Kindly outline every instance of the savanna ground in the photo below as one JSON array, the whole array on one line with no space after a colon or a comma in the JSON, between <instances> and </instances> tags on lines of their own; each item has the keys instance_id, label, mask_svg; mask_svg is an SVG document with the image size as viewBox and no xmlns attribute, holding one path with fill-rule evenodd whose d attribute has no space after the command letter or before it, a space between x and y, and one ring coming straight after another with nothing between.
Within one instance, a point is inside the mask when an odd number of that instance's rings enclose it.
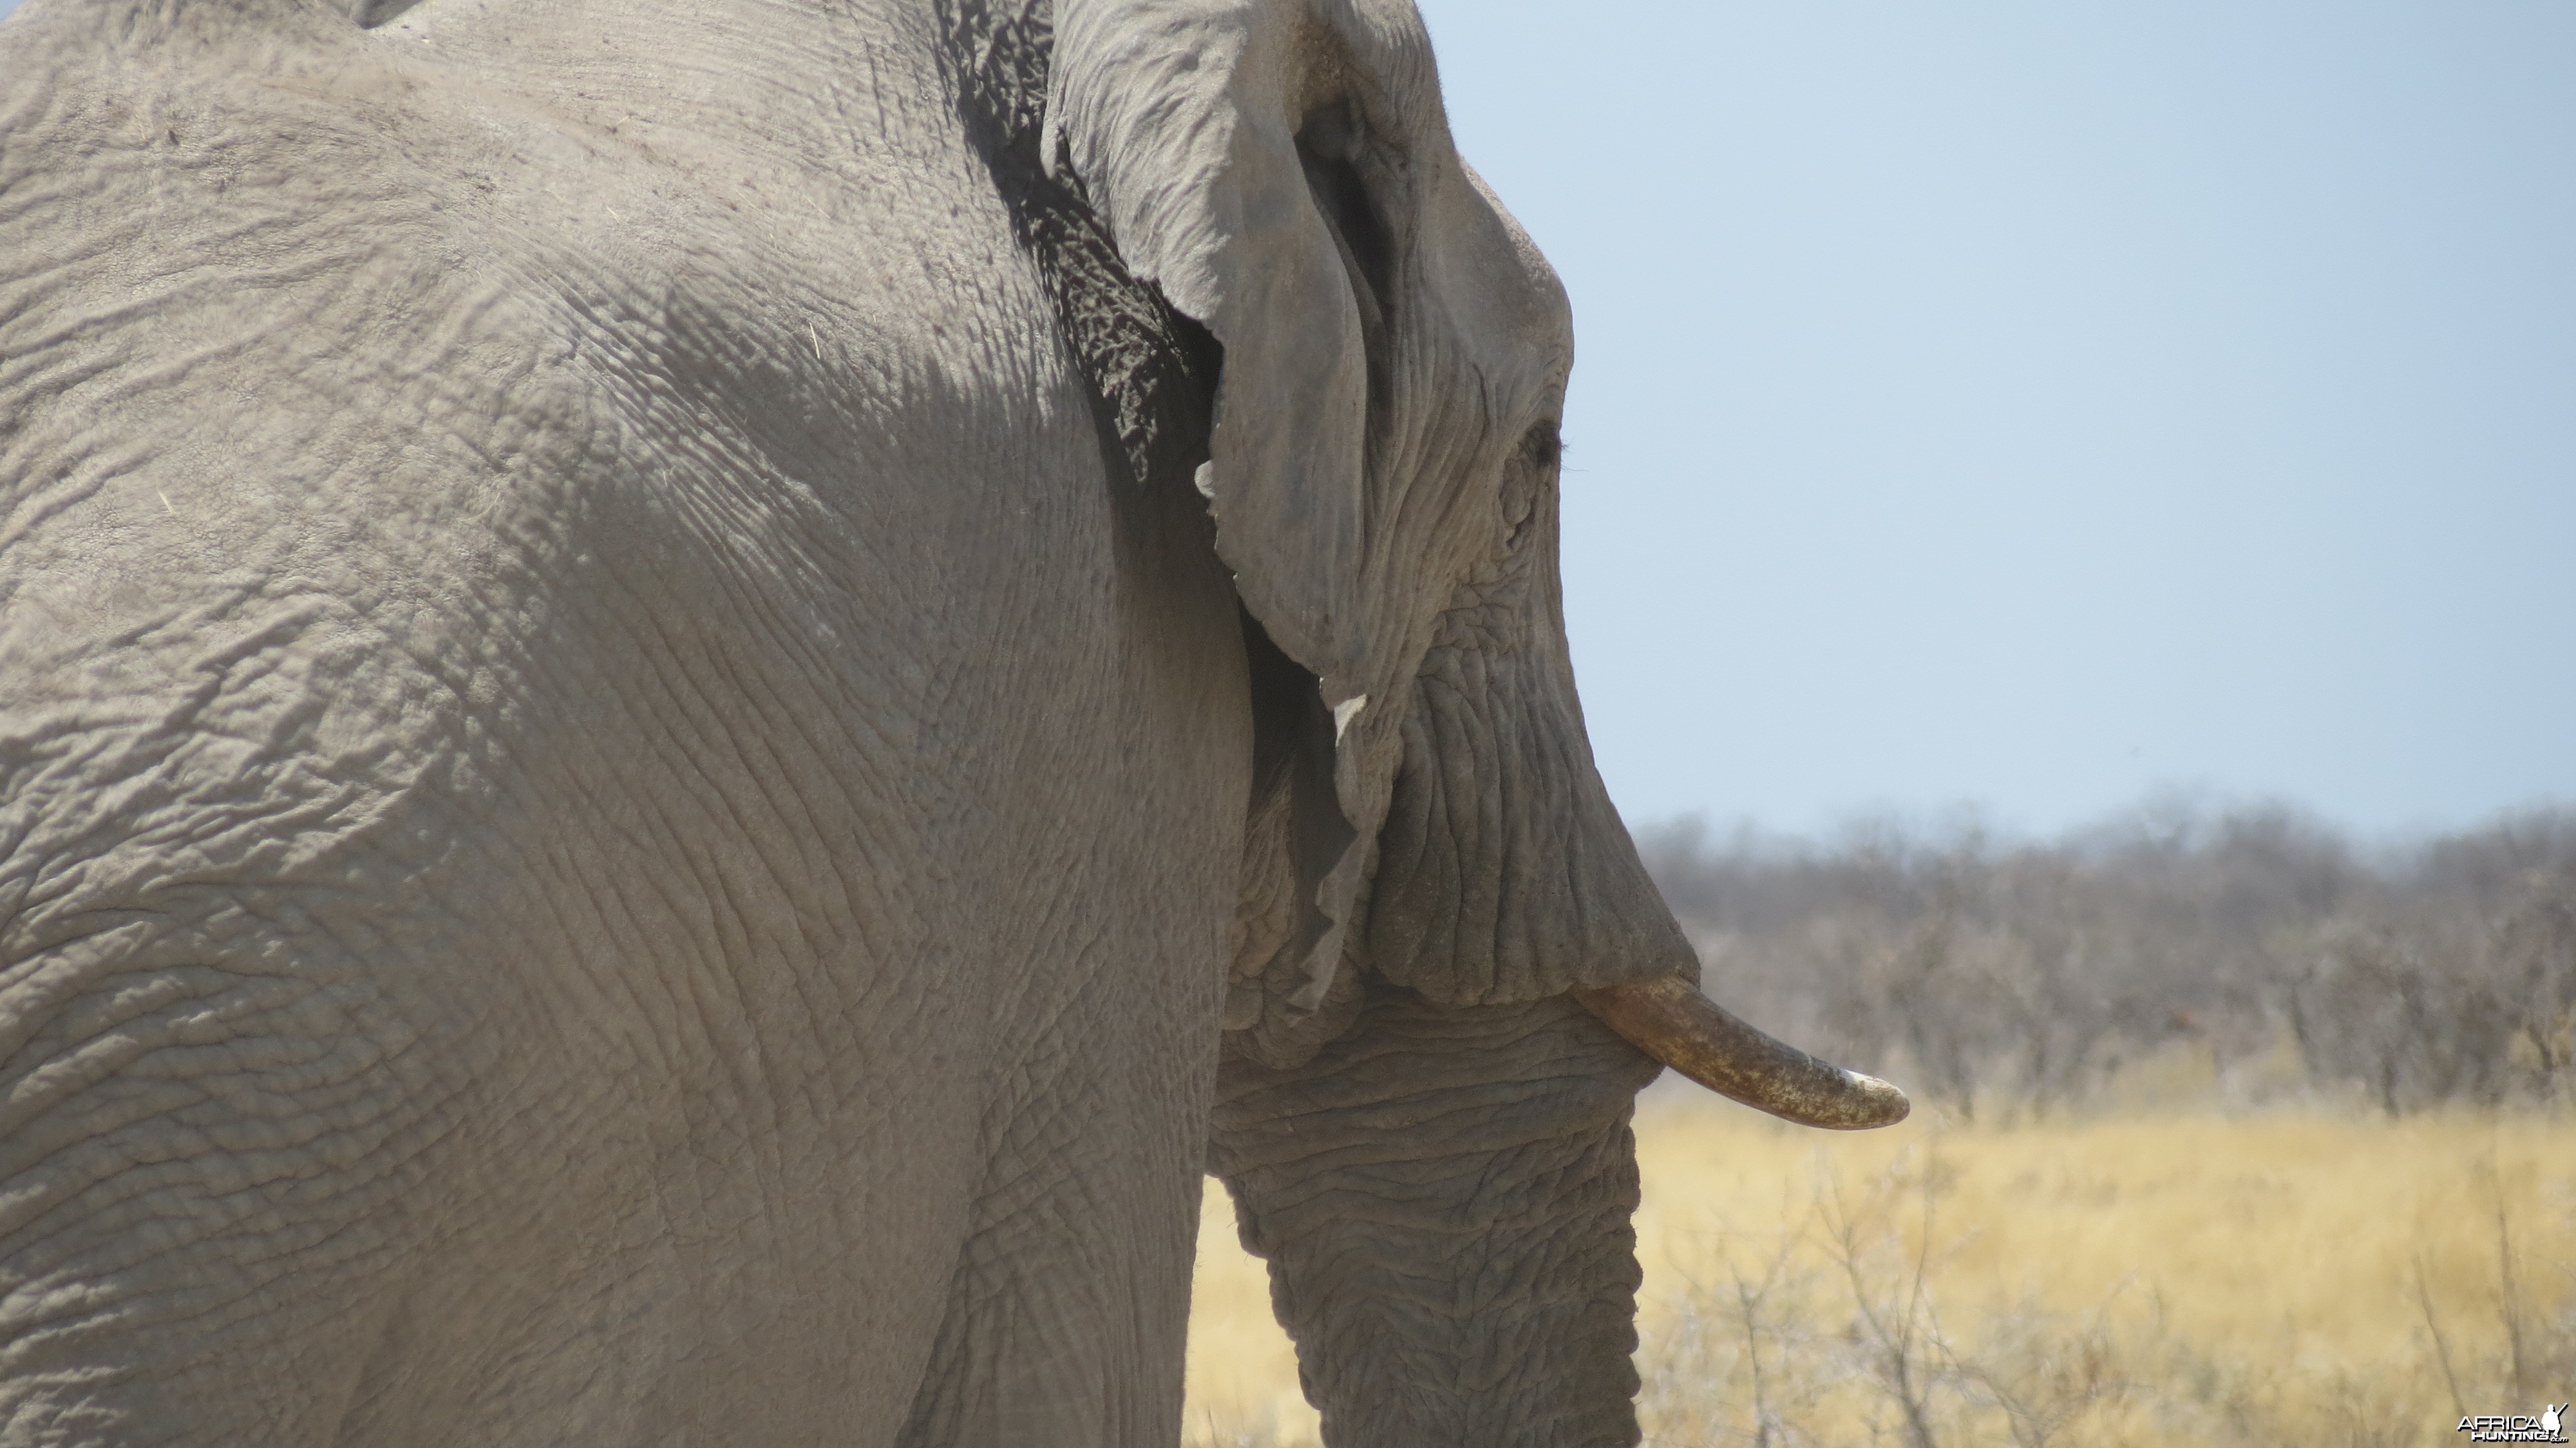
<instances>
[{"instance_id":1,"label":"savanna ground","mask_svg":"<svg viewBox=\"0 0 2576 1448\"><path fill-rule=\"evenodd\" d=\"M2425 1445L2468 1441L2454 1430L2462 1414L2527 1413L2576 1397L2576 1118L2511 1111L2373 1112L2283 1108L2242 1115L2162 1109L2015 1125L1962 1124L1930 1111L1889 1132L1830 1137L1660 1088L1640 1106L1641 1410L1649 1445L1907 1445ZM1212 1183L1203 1223L1190 1356L1188 1441L1203 1448L1284 1448L1318 1441L1286 1341L1271 1319L1262 1267L1236 1246L1230 1204Z\"/></svg>"},{"instance_id":2,"label":"savanna ground","mask_svg":"<svg viewBox=\"0 0 2576 1448\"><path fill-rule=\"evenodd\" d=\"M1698 946L1713 995L1786 1038L1909 1087L1916 1116L1890 1131L1847 1136L1793 1129L1665 1078L1640 1101L1641 1415L1651 1445L2141 1448L2238 1443L2350 1448L2466 1443L2463 1415L2528 1414L2576 1398L2576 807L2537 807L2455 834L2373 846L2277 804L2214 813L2168 798L2052 841L2001 840L1976 826L1862 826L1824 843L1674 825L1640 835L1648 866ZM1230 1204L1212 1187L1203 1218L1187 1432L1199 1448L1283 1448L1317 1441L1259 1266L1237 1247Z\"/></svg>"}]
</instances>

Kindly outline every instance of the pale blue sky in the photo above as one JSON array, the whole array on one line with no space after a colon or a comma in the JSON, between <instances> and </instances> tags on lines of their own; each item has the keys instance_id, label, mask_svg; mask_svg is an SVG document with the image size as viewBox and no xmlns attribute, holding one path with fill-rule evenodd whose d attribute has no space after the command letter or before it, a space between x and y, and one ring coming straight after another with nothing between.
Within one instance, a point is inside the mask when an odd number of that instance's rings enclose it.
<instances>
[{"instance_id":1,"label":"pale blue sky","mask_svg":"<svg viewBox=\"0 0 2576 1448\"><path fill-rule=\"evenodd\" d=\"M2291 798L2374 833L2456 823L2549 795L2576 804L2576 4L2512 3L1792 4L1426 0L1459 142L1564 273L1576 307L1579 360L1568 419L1565 550L1569 621L1598 757L1632 822L1690 811L1808 831L1860 812L1981 804L2003 825L2050 831L2169 786Z\"/></svg>"},{"instance_id":2,"label":"pale blue sky","mask_svg":"<svg viewBox=\"0 0 2576 1448\"><path fill-rule=\"evenodd\" d=\"M2054 830L2168 785L2295 799L2373 833L2455 823L2576 789L2576 12L2569 0L1899 4L1427 0L1459 141L1558 264L1576 302L1581 359L1570 410L1565 542L1569 616L1599 759L1632 821L1692 811L1808 831L1861 812L1980 804L2007 827Z\"/></svg>"}]
</instances>

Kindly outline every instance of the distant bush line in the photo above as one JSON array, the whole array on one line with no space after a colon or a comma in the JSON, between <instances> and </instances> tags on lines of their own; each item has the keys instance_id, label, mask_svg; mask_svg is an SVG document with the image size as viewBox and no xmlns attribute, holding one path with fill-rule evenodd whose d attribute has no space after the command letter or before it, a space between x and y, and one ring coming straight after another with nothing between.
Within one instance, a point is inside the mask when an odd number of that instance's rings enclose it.
<instances>
[{"instance_id":1,"label":"distant bush line","mask_svg":"<svg viewBox=\"0 0 2576 1448\"><path fill-rule=\"evenodd\" d=\"M2164 803L2047 842L2012 841L1969 827L1859 826L1824 844L1712 830L1693 819L1641 831L1640 851L1701 952L1709 994L1761 1026L1861 1069L1881 1071L1954 1112L2042 1113L2102 1100L2149 1060L2204 1061L2206 1087L2243 1100L2298 1093L2362 1096L2391 1116L2443 1104L2567 1103L2576 1085L2576 808L2542 807L2402 846L2370 847L2290 806L2205 810Z\"/></svg>"}]
</instances>

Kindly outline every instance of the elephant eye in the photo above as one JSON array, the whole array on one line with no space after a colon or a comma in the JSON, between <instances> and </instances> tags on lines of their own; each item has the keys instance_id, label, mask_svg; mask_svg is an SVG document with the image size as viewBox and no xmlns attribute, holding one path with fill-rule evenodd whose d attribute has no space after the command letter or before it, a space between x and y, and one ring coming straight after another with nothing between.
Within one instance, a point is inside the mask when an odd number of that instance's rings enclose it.
<instances>
[{"instance_id":1,"label":"elephant eye","mask_svg":"<svg viewBox=\"0 0 2576 1448\"><path fill-rule=\"evenodd\" d=\"M1521 455L1533 466L1542 470L1555 466L1560 460L1563 448L1558 422L1552 420L1545 420L1531 426L1521 442Z\"/></svg>"},{"instance_id":2,"label":"elephant eye","mask_svg":"<svg viewBox=\"0 0 2576 1448\"><path fill-rule=\"evenodd\" d=\"M1562 445L1556 421L1546 419L1532 426L1522 437L1517 452L1517 465L1505 467L1500 505L1506 532L1505 554L1517 553L1538 511L1539 498L1550 483L1553 469L1561 457Z\"/></svg>"}]
</instances>

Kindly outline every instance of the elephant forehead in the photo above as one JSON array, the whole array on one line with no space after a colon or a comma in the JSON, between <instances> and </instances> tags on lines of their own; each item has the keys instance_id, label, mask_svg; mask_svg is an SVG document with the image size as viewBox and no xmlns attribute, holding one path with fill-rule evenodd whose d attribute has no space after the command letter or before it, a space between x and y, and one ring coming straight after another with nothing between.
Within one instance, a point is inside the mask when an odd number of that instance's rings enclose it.
<instances>
[{"instance_id":1,"label":"elephant forehead","mask_svg":"<svg viewBox=\"0 0 2576 1448\"><path fill-rule=\"evenodd\" d=\"M1530 368L1540 388L1561 385L1573 358L1571 312L1564 288L1553 268L1494 191L1457 150L1448 124L1430 40L1412 0L1349 0L1324 6L1331 24L1304 34L1303 104L1311 106L1337 90L1363 96L1376 123L1390 127L1416 178L1423 279L1440 294L1451 322L1489 383L1503 384L1516 366Z\"/></svg>"},{"instance_id":2,"label":"elephant forehead","mask_svg":"<svg viewBox=\"0 0 2576 1448\"><path fill-rule=\"evenodd\" d=\"M1458 156L1455 171L1426 196L1426 228L1440 240L1426 249L1427 280L1442 293L1460 334L1490 384L1507 394L1522 386L1549 393L1563 385L1574 359L1571 307L1561 280L1534 242L1471 165Z\"/></svg>"}]
</instances>

